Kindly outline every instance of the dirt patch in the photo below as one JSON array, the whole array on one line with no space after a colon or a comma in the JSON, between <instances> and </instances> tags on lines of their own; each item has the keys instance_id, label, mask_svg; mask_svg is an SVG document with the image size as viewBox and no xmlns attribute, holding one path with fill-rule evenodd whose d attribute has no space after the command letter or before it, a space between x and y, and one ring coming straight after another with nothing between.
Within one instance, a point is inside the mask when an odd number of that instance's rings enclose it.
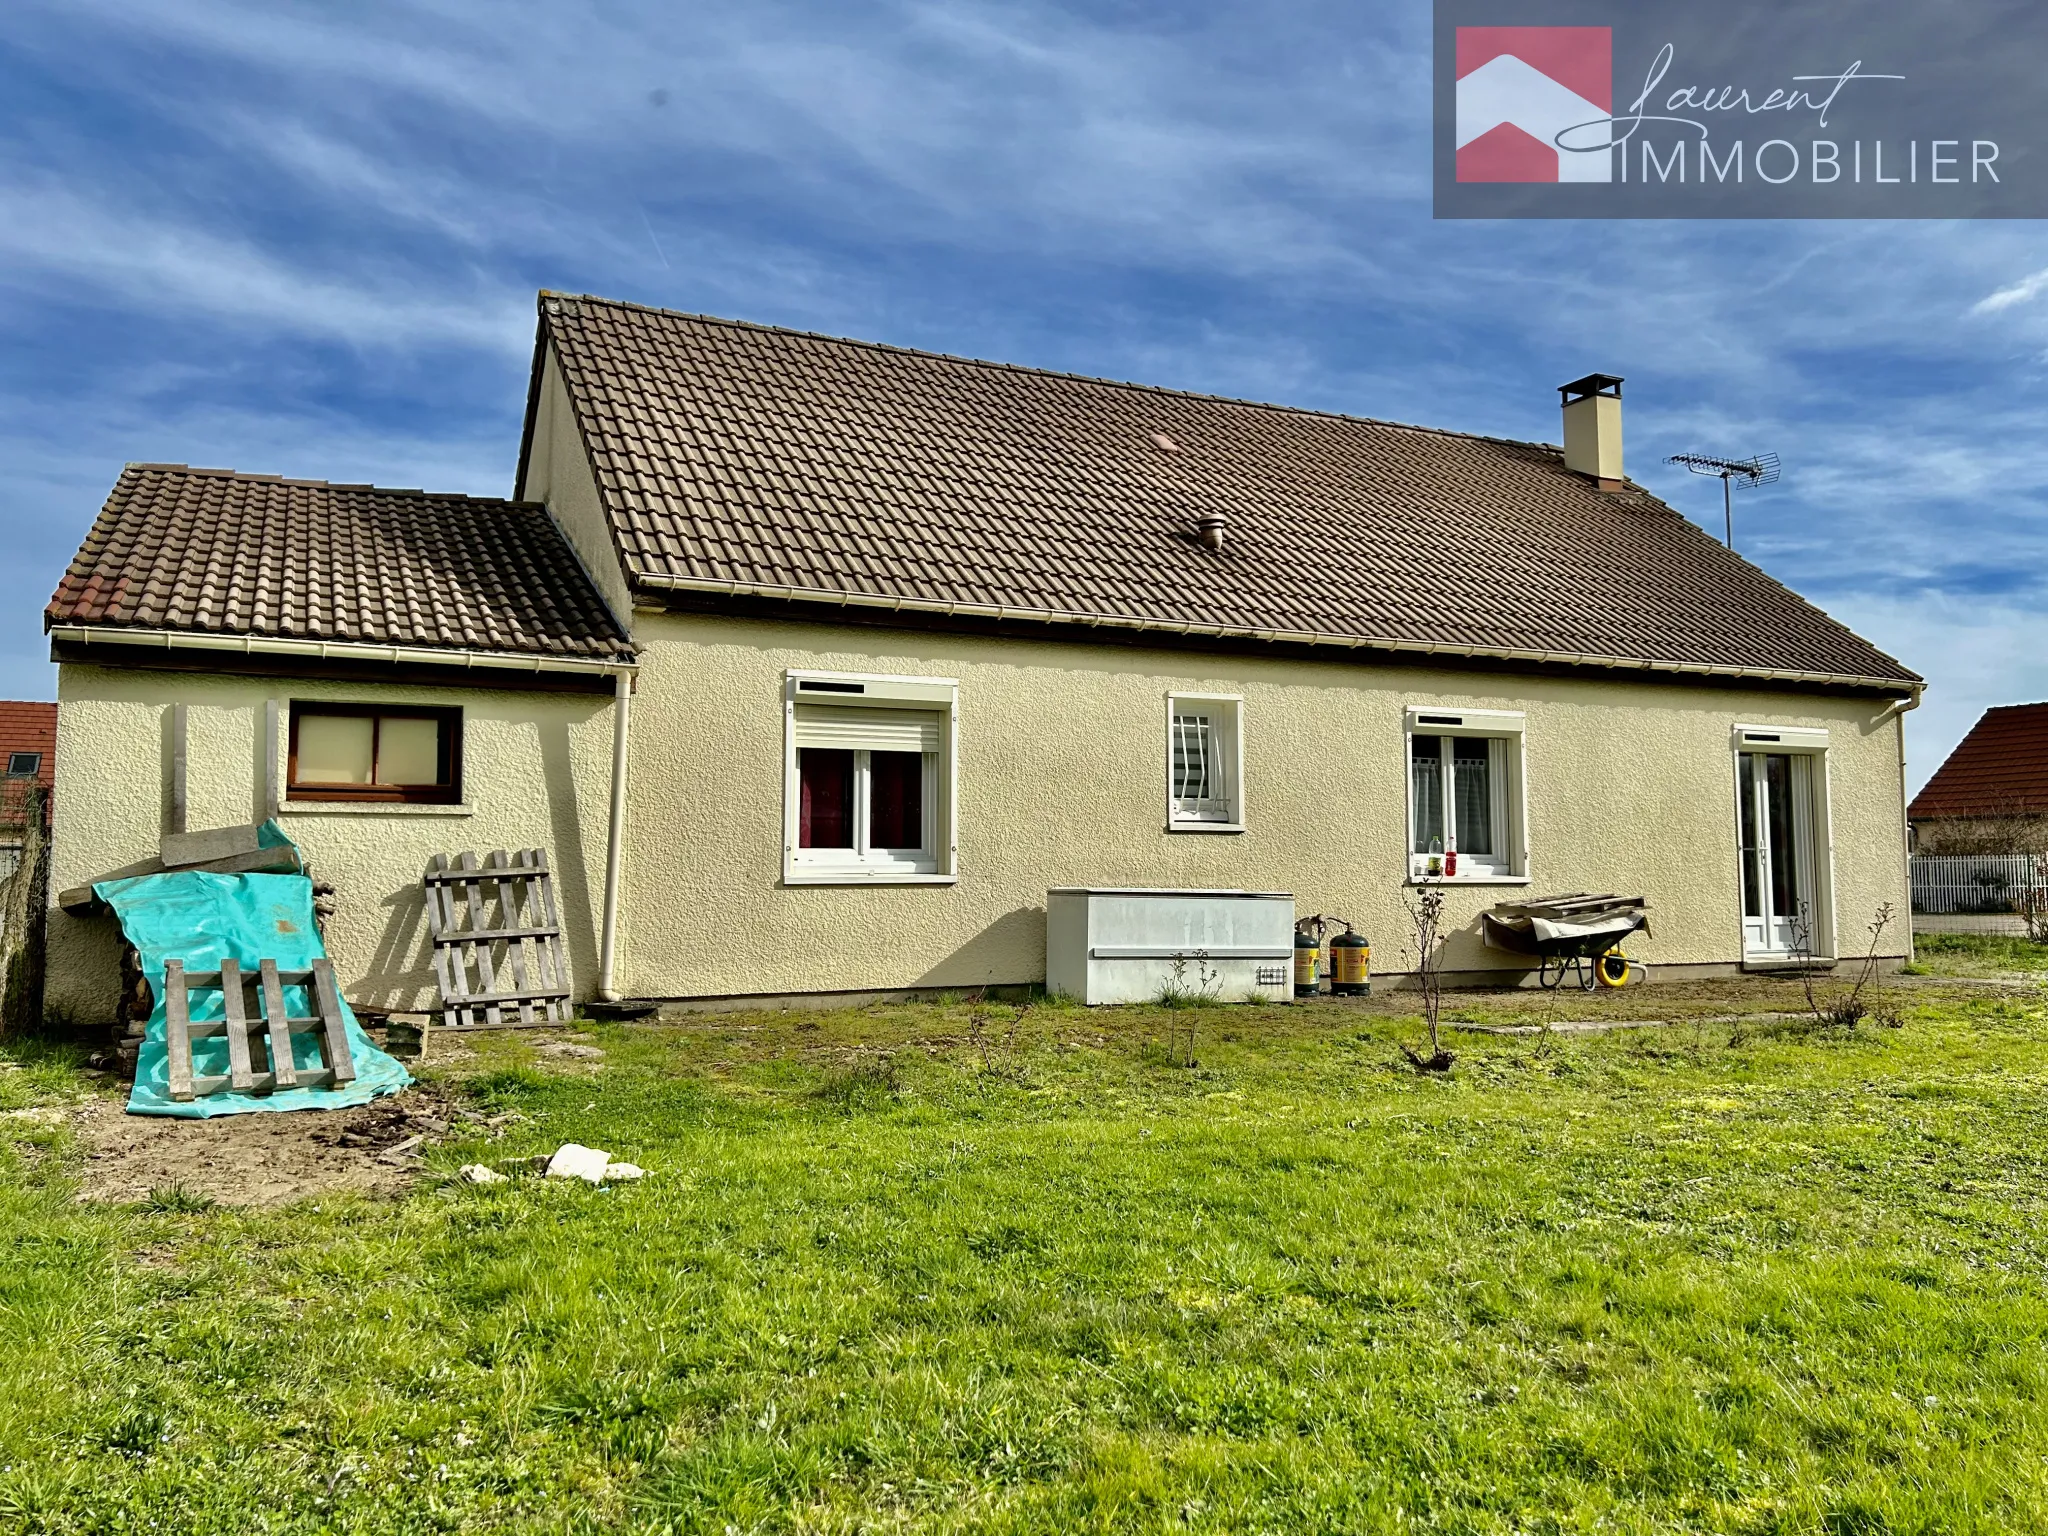
<instances>
[{"instance_id":1,"label":"dirt patch","mask_svg":"<svg viewBox=\"0 0 2048 1536\"><path fill-rule=\"evenodd\" d=\"M200 1120L126 1114L122 1099L96 1098L71 1108L72 1125L85 1151L80 1200L132 1202L171 1188L229 1205L266 1206L343 1190L392 1197L409 1188L426 1147L452 1135L473 1136L492 1127L479 1112L430 1084L417 1084L399 1095L348 1109L247 1114Z\"/></svg>"}]
</instances>

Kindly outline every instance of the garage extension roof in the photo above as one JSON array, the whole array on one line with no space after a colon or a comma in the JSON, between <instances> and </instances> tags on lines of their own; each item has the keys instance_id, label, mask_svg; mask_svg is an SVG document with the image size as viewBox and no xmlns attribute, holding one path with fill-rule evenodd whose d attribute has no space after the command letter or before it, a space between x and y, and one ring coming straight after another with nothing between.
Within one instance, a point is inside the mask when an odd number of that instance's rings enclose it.
<instances>
[{"instance_id":1,"label":"garage extension roof","mask_svg":"<svg viewBox=\"0 0 2048 1536\"><path fill-rule=\"evenodd\" d=\"M1911 692L1921 679L1635 485L1607 493L1565 468L1559 448L1028 369L583 297L542 293L534 401L552 345L626 573L635 587L1350 647L1370 651L1571 663ZM1222 517L1223 548L1204 548L1197 529Z\"/></svg>"},{"instance_id":2,"label":"garage extension roof","mask_svg":"<svg viewBox=\"0 0 2048 1536\"><path fill-rule=\"evenodd\" d=\"M612 662L630 662L633 648L546 509L540 505L164 465L136 464L125 469L46 609L45 628L194 634Z\"/></svg>"},{"instance_id":3,"label":"garage extension roof","mask_svg":"<svg viewBox=\"0 0 2048 1536\"><path fill-rule=\"evenodd\" d=\"M1949 817L1989 817L2048 814L2048 702L1989 708L1911 802L1908 815L1913 821Z\"/></svg>"}]
</instances>

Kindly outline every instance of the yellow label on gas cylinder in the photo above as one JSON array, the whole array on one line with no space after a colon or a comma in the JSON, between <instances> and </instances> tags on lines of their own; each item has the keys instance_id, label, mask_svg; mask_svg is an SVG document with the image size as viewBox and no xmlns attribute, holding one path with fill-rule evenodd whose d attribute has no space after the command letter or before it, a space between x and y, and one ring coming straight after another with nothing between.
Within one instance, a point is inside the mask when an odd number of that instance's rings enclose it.
<instances>
[{"instance_id":1,"label":"yellow label on gas cylinder","mask_svg":"<svg viewBox=\"0 0 2048 1536\"><path fill-rule=\"evenodd\" d=\"M1360 984L1369 980L1369 946L1332 946L1333 981L1341 985Z\"/></svg>"},{"instance_id":2,"label":"yellow label on gas cylinder","mask_svg":"<svg viewBox=\"0 0 2048 1536\"><path fill-rule=\"evenodd\" d=\"M1297 947L1294 952L1294 981L1297 986L1313 986L1317 983L1318 969L1319 949Z\"/></svg>"}]
</instances>

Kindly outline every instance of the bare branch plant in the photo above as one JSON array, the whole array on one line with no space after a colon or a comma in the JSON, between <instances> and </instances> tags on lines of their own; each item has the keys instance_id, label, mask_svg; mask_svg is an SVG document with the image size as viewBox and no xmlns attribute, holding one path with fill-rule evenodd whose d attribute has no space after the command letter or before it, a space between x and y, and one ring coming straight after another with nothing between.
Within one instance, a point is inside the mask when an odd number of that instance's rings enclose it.
<instances>
[{"instance_id":1,"label":"bare branch plant","mask_svg":"<svg viewBox=\"0 0 2048 1536\"><path fill-rule=\"evenodd\" d=\"M1443 1047L1440 1031L1442 996L1441 964L1444 939L1442 928L1445 897L1441 889L1425 886L1414 900L1403 899L1410 921L1410 945L1417 956L1417 981L1421 994L1424 1020L1428 1035L1429 1055L1425 1057L1403 1045L1404 1054L1419 1071L1449 1072L1456 1056Z\"/></svg>"}]
</instances>

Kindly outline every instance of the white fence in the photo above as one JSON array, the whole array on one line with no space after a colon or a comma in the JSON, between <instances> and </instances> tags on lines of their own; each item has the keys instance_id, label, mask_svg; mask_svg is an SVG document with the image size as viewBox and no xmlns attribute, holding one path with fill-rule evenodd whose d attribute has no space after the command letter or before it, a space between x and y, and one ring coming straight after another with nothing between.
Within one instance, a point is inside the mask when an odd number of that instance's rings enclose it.
<instances>
[{"instance_id":1,"label":"white fence","mask_svg":"<svg viewBox=\"0 0 2048 1536\"><path fill-rule=\"evenodd\" d=\"M1936 915L2010 913L2016 911L2016 898L2029 886L2048 877L2048 861L2029 855L1983 856L1942 856L1914 855L1910 861L1911 900L1913 913Z\"/></svg>"}]
</instances>

